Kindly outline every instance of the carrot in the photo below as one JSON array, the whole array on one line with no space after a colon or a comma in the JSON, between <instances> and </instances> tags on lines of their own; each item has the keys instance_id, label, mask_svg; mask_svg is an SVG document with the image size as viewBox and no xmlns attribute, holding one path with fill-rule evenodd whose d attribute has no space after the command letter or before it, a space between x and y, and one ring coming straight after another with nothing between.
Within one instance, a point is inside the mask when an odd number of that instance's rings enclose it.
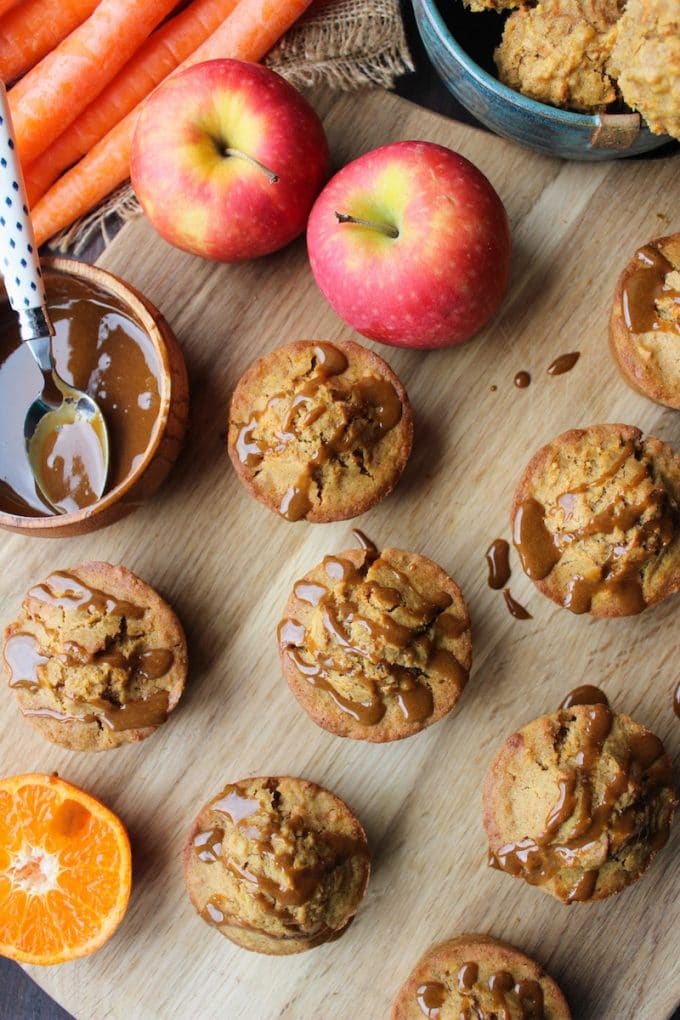
<instances>
[{"instance_id":1,"label":"carrot","mask_svg":"<svg viewBox=\"0 0 680 1020\"><path fill-rule=\"evenodd\" d=\"M7 84L26 72L55 47L93 12L99 0L26 0L21 5L7 12L0 20L0 78Z\"/></svg>"},{"instance_id":2,"label":"carrot","mask_svg":"<svg viewBox=\"0 0 680 1020\"><path fill-rule=\"evenodd\" d=\"M36 158L75 118L102 89L140 46L152 30L176 4L176 0L100 0L92 15L17 83L9 92L9 103L17 139L18 152L24 164Z\"/></svg>"},{"instance_id":3,"label":"carrot","mask_svg":"<svg viewBox=\"0 0 680 1020\"><path fill-rule=\"evenodd\" d=\"M78 163L58 180L32 210L32 218L38 246L91 209L129 176L129 162L133 136L140 104L111 131ZM311 0L239 0L236 10L222 23L219 29L180 66L179 70L205 60L227 58L257 61L261 59L310 4Z\"/></svg>"},{"instance_id":4,"label":"carrot","mask_svg":"<svg viewBox=\"0 0 680 1020\"><path fill-rule=\"evenodd\" d=\"M34 161L25 167L24 176L30 205L33 206L62 172L91 150L94 145L141 101L161 81L204 41L233 10L238 0L193 0L190 6L159 28L74 122Z\"/></svg>"}]
</instances>

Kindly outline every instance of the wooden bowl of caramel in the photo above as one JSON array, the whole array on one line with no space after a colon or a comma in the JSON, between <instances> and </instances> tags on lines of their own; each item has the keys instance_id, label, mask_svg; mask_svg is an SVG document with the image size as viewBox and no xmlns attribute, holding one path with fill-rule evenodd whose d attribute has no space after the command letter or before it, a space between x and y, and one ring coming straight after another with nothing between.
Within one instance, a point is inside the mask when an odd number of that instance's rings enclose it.
<instances>
[{"instance_id":1,"label":"wooden bowl of caramel","mask_svg":"<svg viewBox=\"0 0 680 1020\"><path fill-rule=\"evenodd\" d=\"M84 534L117 521L152 496L162 483L178 455L186 428L188 413L188 380L182 352L162 315L136 289L105 270L70 259L43 259L48 306L55 328L53 350L57 371L67 382L95 397L101 408L109 431L110 465L105 492L97 502L58 513L49 507L36 488L24 446L23 425L28 406L41 389L42 377L27 348L21 345L16 318L6 299L0 301L0 527L26 535L61 537Z\"/></svg>"}]
</instances>

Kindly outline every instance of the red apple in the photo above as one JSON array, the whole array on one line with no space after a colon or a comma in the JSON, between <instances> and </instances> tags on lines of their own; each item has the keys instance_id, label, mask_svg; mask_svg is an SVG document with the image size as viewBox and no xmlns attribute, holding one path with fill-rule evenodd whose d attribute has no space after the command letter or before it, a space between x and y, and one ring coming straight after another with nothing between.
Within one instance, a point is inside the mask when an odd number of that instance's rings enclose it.
<instances>
[{"instance_id":1,"label":"red apple","mask_svg":"<svg viewBox=\"0 0 680 1020\"><path fill-rule=\"evenodd\" d=\"M257 64L225 59L197 64L166 80L145 102L136 125L131 158L131 176L134 189L150 222L166 241L193 253L229 263L249 259L277 251L303 232L311 206L328 175L329 154L326 138L319 118L304 97L275 72Z\"/></svg>"},{"instance_id":2,"label":"red apple","mask_svg":"<svg viewBox=\"0 0 680 1020\"><path fill-rule=\"evenodd\" d=\"M405 141L383 146L349 163L328 183L316 201L309 219L307 238L311 267L320 289L342 320L369 338L400 346L434 348L460 343L479 331L495 312L507 287L511 249L509 224L503 204L488 180L471 162L447 148L429 142Z\"/></svg>"}]
</instances>

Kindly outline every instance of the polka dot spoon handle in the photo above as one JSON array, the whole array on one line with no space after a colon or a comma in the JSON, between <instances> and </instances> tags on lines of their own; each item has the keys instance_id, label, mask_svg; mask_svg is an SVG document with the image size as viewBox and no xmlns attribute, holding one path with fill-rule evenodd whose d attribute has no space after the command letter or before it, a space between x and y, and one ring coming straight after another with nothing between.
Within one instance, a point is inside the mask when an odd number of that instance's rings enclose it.
<instances>
[{"instance_id":1,"label":"polka dot spoon handle","mask_svg":"<svg viewBox=\"0 0 680 1020\"><path fill-rule=\"evenodd\" d=\"M17 152L5 85L0 80L0 266L10 304L19 317L22 339L28 340L53 333L45 308L45 293L25 191L21 166Z\"/></svg>"}]
</instances>

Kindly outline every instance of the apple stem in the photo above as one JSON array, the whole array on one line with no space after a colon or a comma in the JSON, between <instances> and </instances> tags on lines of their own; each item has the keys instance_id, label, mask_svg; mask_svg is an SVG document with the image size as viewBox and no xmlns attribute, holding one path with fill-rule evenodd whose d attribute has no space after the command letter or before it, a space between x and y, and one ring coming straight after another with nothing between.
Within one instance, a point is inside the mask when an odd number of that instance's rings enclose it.
<instances>
[{"instance_id":1,"label":"apple stem","mask_svg":"<svg viewBox=\"0 0 680 1020\"><path fill-rule=\"evenodd\" d=\"M349 223L365 227L376 230L391 238L395 239L399 237L399 230L393 225L363 219L346 214L340 213L336 211L335 215L339 223Z\"/></svg>"},{"instance_id":2,"label":"apple stem","mask_svg":"<svg viewBox=\"0 0 680 1020\"><path fill-rule=\"evenodd\" d=\"M253 157L240 150L229 147L223 147L220 151L225 156L229 156L241 158L264 173L271 184L276 184L279 180L279 176L270 170L263 164Z\"/></svg>"}]
</instances>

